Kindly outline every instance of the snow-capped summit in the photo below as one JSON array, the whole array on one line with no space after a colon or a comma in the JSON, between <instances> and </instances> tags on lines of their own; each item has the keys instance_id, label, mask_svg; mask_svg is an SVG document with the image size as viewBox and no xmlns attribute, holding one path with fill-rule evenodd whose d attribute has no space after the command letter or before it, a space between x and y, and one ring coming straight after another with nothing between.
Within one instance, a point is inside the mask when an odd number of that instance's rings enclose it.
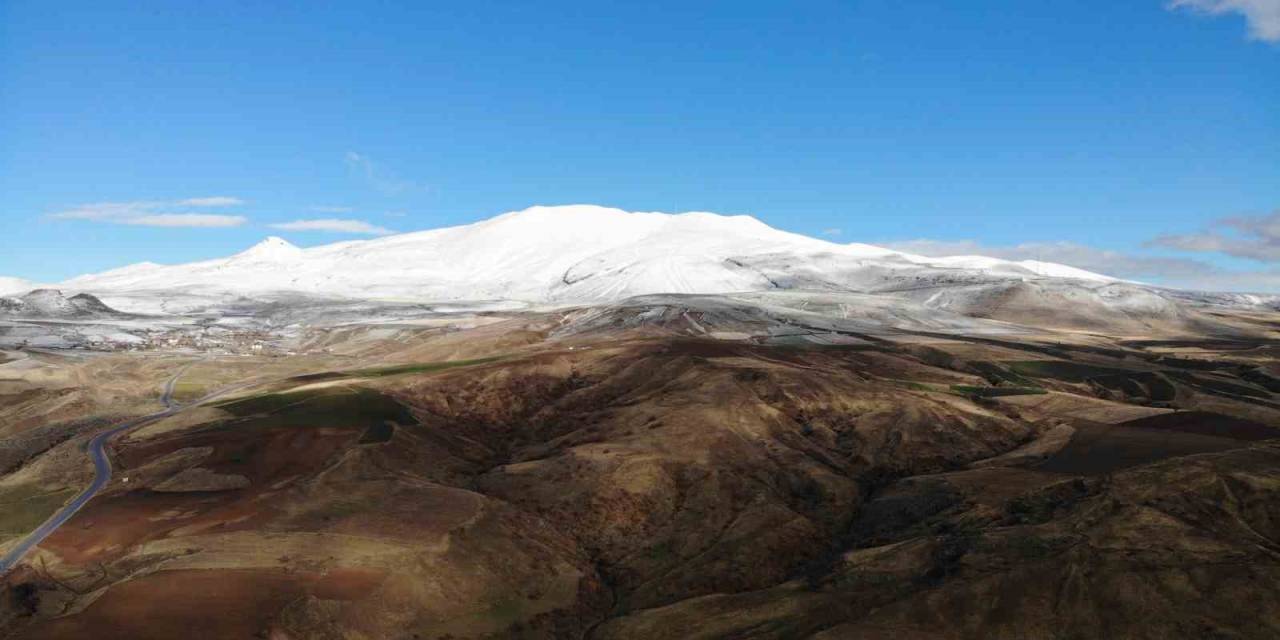
<instances>
[{"instance_id":1,"label":"snow-capped summit","mask_svg":"<svg viewBox=\"0 0 1280 640\"><path fill-rule=\"evenodd\" d=\"M302 249L277 236L270 236L246 250L231 257L230 260L268 262L294 259L302 255Z\"/></svg>"},{"instance_id":2,"label":"snow-capped summit","mask_svg":"<svg viewBox=\"0 0 1280 640\"><path fill-rule=\"evenodd\" d=\"M839 244L775 229L750 216L728 216L705 212L668 213L627 211L593 205L535 206L471 224L301 249L275 236L229 258L172 266L140 265L73 279L63 285L80 290L110 292L179 289L231 293L302 292L327 295L445 301L499 299L539 302L583 302L609 300L650 293L720 293L773 289L872 291L943 282L971 283L1005 279L1069 278L1108 283L1114 279L1061 265L1020 263L990 258L928 258L863 244Z\"/></svg>"}]
</instances>

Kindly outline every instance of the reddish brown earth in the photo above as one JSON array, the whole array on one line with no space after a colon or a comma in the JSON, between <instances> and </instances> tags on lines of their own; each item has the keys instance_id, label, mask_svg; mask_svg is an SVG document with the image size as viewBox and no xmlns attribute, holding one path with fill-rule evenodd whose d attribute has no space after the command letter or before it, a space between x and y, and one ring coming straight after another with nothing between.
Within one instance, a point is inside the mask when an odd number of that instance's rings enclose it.
<instances>
[{"instance_id":1,"label":"reddish brown earth","mask_svg":"<svg viewBox=\"0 0 1280 640\"><path fill-rule=\"evenodd\" d=\"M500 359L455 366L358 373L320 372L227 402L203 422L119 441L113 448L118 480L45 543L28 566L7 576L0 637L249 638L1272 638L1280 632L1280 467L1280 399L1266 385L1267 358L1237 344L1187 363L1140 344L905 338L844 347L775 346L644 332L604 334L560 342L488 326L465 347L466 357L501 355ZM157 491L165 479L191 468L248 481L215 491ZM410 346L415 354L463 352L454 334ZM1042 405L973 390L1027 393L1051 388L1064 396ZM1127 417L1135 406L1152 409L1147 417L1103 422L1109 407ZM1072 396L1089 409L1090 420L1074 415Z\"/></svg>"},{"instance_id":2,"label":"reddish brown earth","mask_svg":"<svg viewBox=\"0 0 1280 640\"><path fill-rule=\"evenodd\" d=\"M163 640L186 637L224 638L253 638L290 601L304 595L310 581L304 577L280 571L228 569L219 571L165 571L129 581L112 588L82 613L54 620L39 629L16 636L67 639L98 637L126 637L141 640ZM117 630L118 635L109 635L109 630Z\"/></svg>"}]
</instances>

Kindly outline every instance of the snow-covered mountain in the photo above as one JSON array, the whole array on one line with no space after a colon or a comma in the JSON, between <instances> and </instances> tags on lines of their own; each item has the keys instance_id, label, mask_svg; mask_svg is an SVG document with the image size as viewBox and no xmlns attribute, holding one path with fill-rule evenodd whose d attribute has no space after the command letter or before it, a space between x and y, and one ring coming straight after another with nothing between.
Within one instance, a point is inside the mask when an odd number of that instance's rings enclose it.
<instances>
[{"instance_id":1,"label":"snow-covered mountain","mask_svg":"<svg viewBox=\"0 0 1280 640\"><path fill-rule=\"evenodd\" d=\"M426 300L517 300L533 302L594 302L655 293L720 293L776 289L807 289L849 291L883 291L943 283L976 284L995 281L1068 278L1097 283L1114 282L1113 278L1058 264L1029 261L1018 262L973 256L929 258L863 244L838 244L774 229L751 217L697 212L677 214L634 212L588 205L527 208L468 225L300 249L275 236L228 258L171 266L144 263L66 281L63 288L96 292L131 292L155 290L247 294L294 292L351 297Z\"/></svg>"}]
</instances>

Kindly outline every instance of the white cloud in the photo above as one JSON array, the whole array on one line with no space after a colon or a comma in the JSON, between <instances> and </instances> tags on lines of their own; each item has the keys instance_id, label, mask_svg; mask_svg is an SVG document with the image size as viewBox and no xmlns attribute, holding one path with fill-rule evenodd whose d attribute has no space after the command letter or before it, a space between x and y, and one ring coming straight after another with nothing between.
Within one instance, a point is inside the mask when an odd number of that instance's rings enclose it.
<instances>
[{"instance_id":1,"label":"white cloud","mask_svg":"<svg viewBox=\"0 0 1280 640\"><path fill-rule=\"evenodd\" d=\"M201 197L182 200L176 203L181 206L206 207L216 207L237 206L246 203L239 198L222 196L214 196L212 197Z\"/></svg>"},{"instance_id":2,"label":"white cloud","mask_svg":"<svg viewBox=\"0 0 1280 640\"><path fill-rule=\"evenodd\" d=\"M120 224L163 227L196 227L211 228L240 226L248 222L244 216L186 213L166 213L141 216L119 221Z\"/></svg>"},{"instance_id":3,"label":"white cloud","mask_svg":"<svg viewBox=\"0 0 1280 640\"><path fill-rule=\"evenodd\" d=\"M1212 291L1250 292L1265 293L1280 293L1280 269L1235 271L1235 270L1216 269L1199 275L1190 275L1177 281L1177 285L1184 288Z\"/></svg>"},{"instance_id":4,"label":"white cloud","mask_svg":"<svg viewBox=\"0 0 1280 640\"><path fill-rule=\"evenodd\" d=\"M1026 243L1002 246L985 245L972 240L944 241L919 239L900 242L878 243L888 248L933 257L960 255L981 255L1011 260L1040 260L1067 265L1121 278L1143 281L1166 286L1210 291L1263 292L1280 292L1280 268L1249 270L1226 269L1200 259L1160 256L1137 255L1096 248L1069 242L1043 243ZM1164 236L1147 244L1165 248L1195 248L1196 251L1221 251L1222 239L1205 234L1195 236ZM1255 218L1229 218L1219 221L1218 225L1245 228L1273 229L1276 237L1280 239L1280 211L1270 216Z\"/></svg>"},{"instance_id":5,"label":"white cloud","mask_svg":"<svg viewBox=\"0 0 1280 640\"><path fill-rule=\"evenodd\" d=\"M305 219L284 223L270 224L272 228L294 231L320 231L372 235L386 235L395 233L395 231L360 220L344 219Z\"/></svg>"},{"instance_id":6,"label":"white cloud","mask_svg":"<svg viewBox=\"0 0 1280 640\"><path fill-rule=\"evenodd\" d=\"M53 219L83 220L125 225L165 227L195 227L204 228L241 226L249 220L245 216L212 214L189 210L192 206L229 206L240 203L238 199L226 197L211 198L194 198L172 202L156 201L109 202L83 204L49 215Z\"/></svg>"},{"instance_id":7,"label":"white cloud","mask_svg":"<svg viewBox=\"0 0 1280 640\"><path fill-rule=\"evenodd\" d=\"M1263 269L1243 271L1231 271L1223 269L1215 272L1183 279L1178 283L1182 287L1207 291L1226 291L1248 293L1280 293L1280 269Z\"/></svg>"},{"instance_id":8,"label":"white cloud","mask_svg":"<svg viewBox=\"0 0 1280 640\"><path fill-rule=\"evenodd\" d=\"M415 183L402 179L383 168L368 157L353 151L347 151L344 157L344 161L350 171L360 176L374 189L386 195L395 195L420 188Z\"/></svg>"},{"instance_id":9,"label":"white cloud","mask_svg":"<svg viewBox=\"0 0 1280 640\"><path fill-rule=\"evenodd\" d=\"M1210 224L1204 231L1192 234L1159 236L1148 244L1156 246L1190 252L1217 253L1263 262L1280 262L1280 210L1264 216L1238 216L1219 219Z\"/></svg>"},{"instance_id":10,"label":"white cloud","mask_svg":"<svg viewBox=\"0 0 1280 640\"><path fill-rule=\"evenodd\" d=\"M1219 15L1227 13L1238 13L1243 15L1248 25L1250 38L1275 43L1280 42L1280 0L1173 0L1166 5L1170 10L1186 9L1211 15Z\"/></svg>"},{"instance_id":11,"label":"white cloud","mask_svg":"<svg viewBox=\"0 0 1280 640\"><path fill-rule=\"evenodd\" d=\"M123 203L92 203L80 205L67 210L51 214L50 218L61 219L71 219L105 221L121 220L141 215L149 209L160 205L162 203L146 202L125 202Z\"/></svg>"}]
</instances>

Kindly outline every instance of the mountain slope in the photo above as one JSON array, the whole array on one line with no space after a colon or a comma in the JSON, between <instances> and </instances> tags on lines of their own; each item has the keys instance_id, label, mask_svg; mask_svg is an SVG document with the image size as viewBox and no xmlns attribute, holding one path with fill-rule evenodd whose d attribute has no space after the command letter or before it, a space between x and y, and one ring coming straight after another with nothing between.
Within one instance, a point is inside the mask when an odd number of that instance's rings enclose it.
<instances>
[{"instance_id":1,"label":"mountain slope","mask_svg":"<svg viewBox=\"0 0 1280 640\"><path fill-rule=\"evenodd\" d=\"M455 300L505 299L535 302L586 302L615 300L649 293L713 293L798 288L871 292L920 282L989 282L995 280L1067 277L1106 283L1114 279L1061 265L1020 263L989 258L927 258L862 244L837 244L774 229L753 218L697 212L680 214L638 213L587 205L530 208L467 225L301 249L275 237L228 258L174 266L138 265L69 280L63 286L86 291L133 291L178 289L252 294L287 291L339 296Z\"/></svg>"},{"instance_id":2,"label":"mountain slope","mask_svg":"<svg viewBox=\"0 0 1280 640\"><path fill-rule=\"evenodd\" d=\"M0 315L18 316L33 318L82 318L111 316L120 313L105 304L95 296L83 293L67 297L61 291L54 289L36 289L19 297L0 297Z\"/></svg>"}]
</instances>

